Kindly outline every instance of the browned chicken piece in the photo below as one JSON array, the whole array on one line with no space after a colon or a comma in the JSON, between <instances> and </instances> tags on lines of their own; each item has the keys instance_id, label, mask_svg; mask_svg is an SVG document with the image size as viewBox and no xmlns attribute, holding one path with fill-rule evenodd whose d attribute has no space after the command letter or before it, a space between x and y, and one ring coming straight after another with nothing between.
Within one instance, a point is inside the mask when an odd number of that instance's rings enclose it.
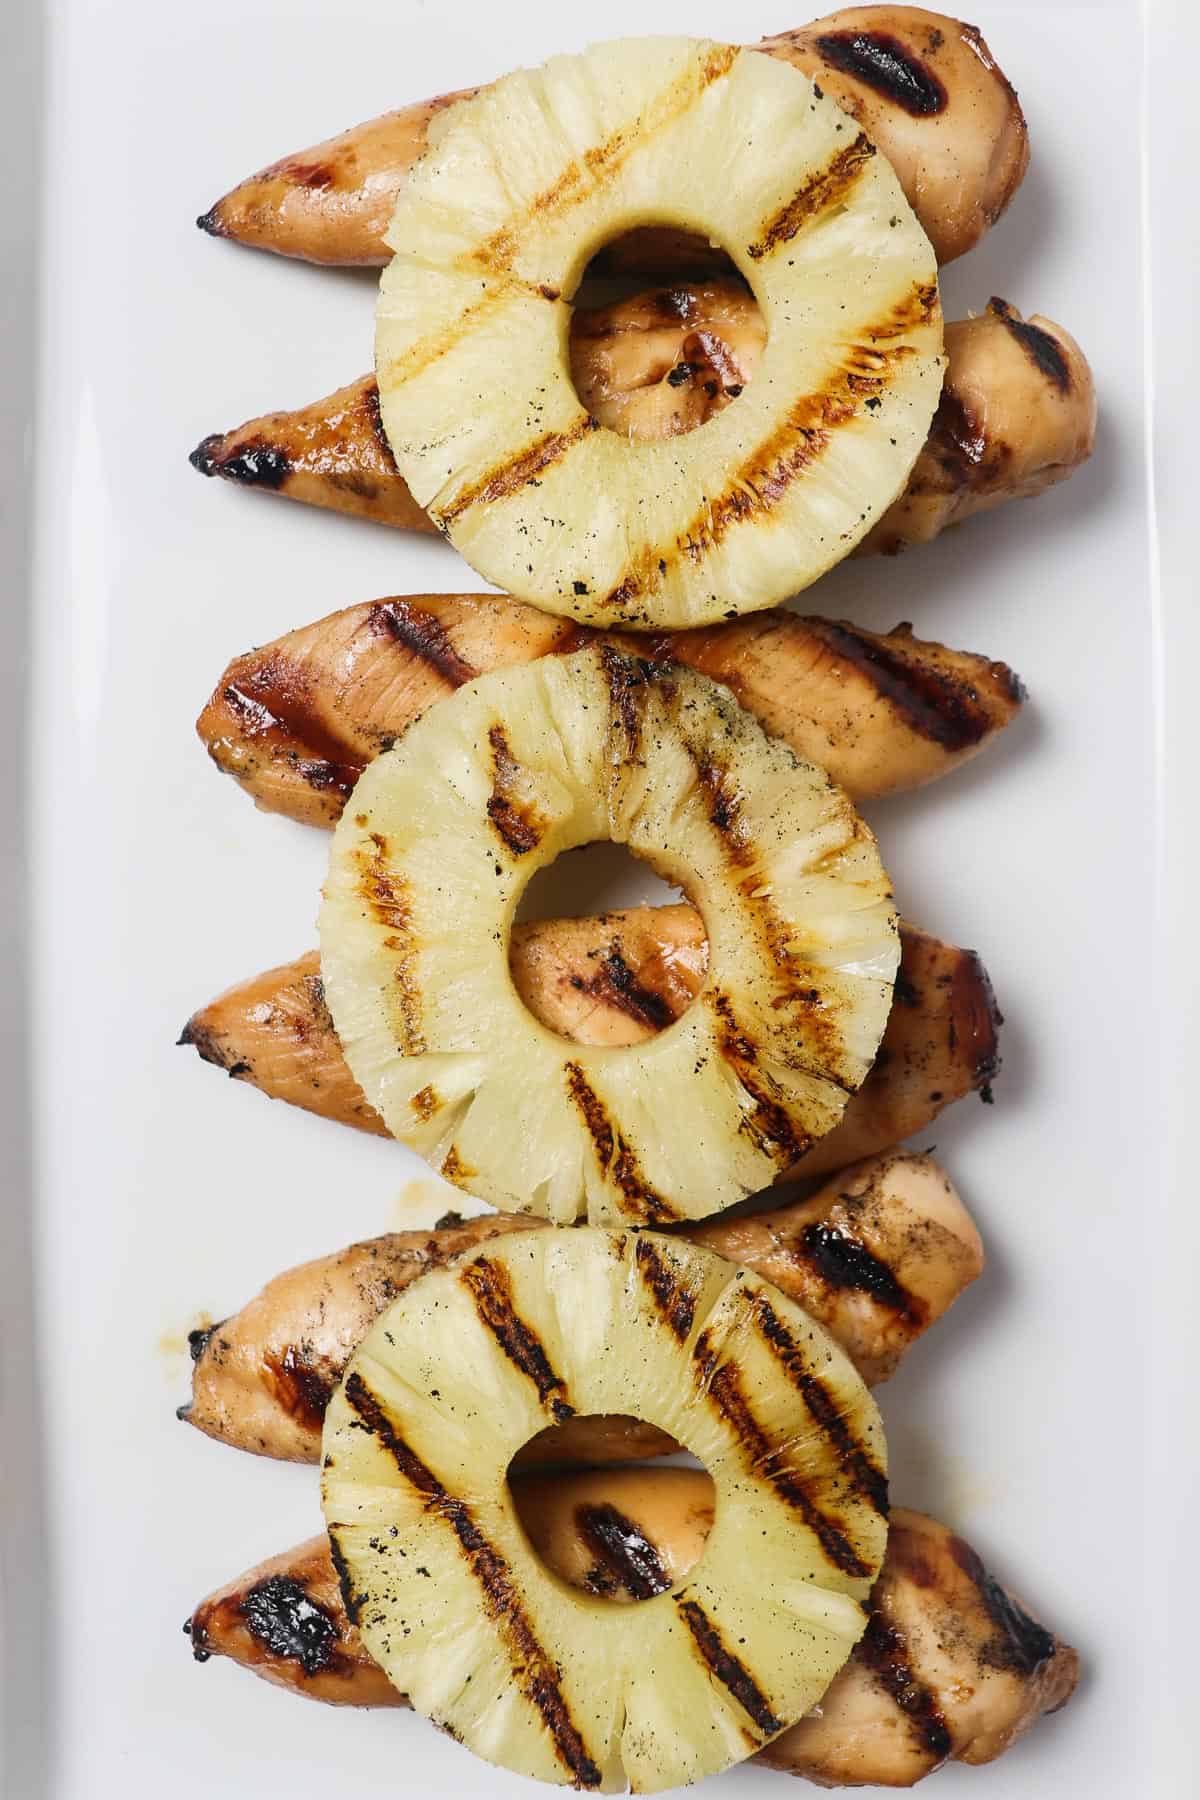
<instances>
[{"instance_id":1,"label":"browned chicken piece","mask_svg":"<svg viewBox=\"0 0 1200 1800\"><path fill-rule=\"evenodd\" d=\"M946 326L947 372L939 411L904 492L853 553L889 552L930 539L951 524L1009 499L1030 497L1066 479L1091 454L1097 409L1092 374L1080 347L1062 327L1038 315L1027 321L1009 304L994 298L985 314ZM571 335L572 372L580 398L601 424L642 440L662 439L692 429L734 401L761 361L766 331L756 302L738 282L726 278L701 285L663 287L601 308L574 312ZM199 472L401 528L431 532L436 528L410 495L382 433L376 383L373 374L295 412L277 412L204 439L190 459Z\"/></svg>"},{"instance_id":2,"label":"browned chicken piece","mask_svg":"<svg viewBox=\"0 0 1200 1800\"><path fill-rule=\"evenodd\" d=\"M206 436L188 458L197 471L266 492L277 492L303 502L407 530L431 533L437 528L413 498L397 468L381 423L377 382L373 376L356 381L298 411L272 413L225 434Z\"/></svg>"},{"instance_id":3,"label":"browned chicken piece","mask_svg":"<svg viewBox=\"0 0 1200 1800\"><path fill-rule=\"evenodd\" d=\"M976 1227L944 1173L927 1156L894 1151L844 1170L815 1194L791 1205L687 1228L680 1234L758 1272L799 1303L838 1340L868 1382L888 1378L905 1352L981 1272L984 1256ZM542 1221L514 1215L487 1215L464 1223L453 1216L435 1229L387 1234L286 1272L221 1325L192 1333L193 1396L178 1415L208 1435L240 1449L287 1460L316 1461L325 1409L351 1355L382 1311L418 1276L481 1242L513 1230L546 1228ZM637 1420L574 1418L531 1441L525 1460L607 1462L657 1455L677 1447L662 1432Z\"/></svg>"},{"instance_id":4,"label":"browned chicken piece","mask_svg":"<svg viewBox=\"0 0 1200 1800\"><path fill-rule=\"evenodd\" d=\"M1028 130L1017 96L976 27L915 7L870 5L848 8L804 28L766 39L761 47L796 64L857 122L888 158L941 263L950 262L972 248L1004 212L1025 175L1029 158Z\"/></svg>"},{"instance_id":5,"label":"browned chicken piece","mask_svg":"<svg viewBox=\"0 0 1200 1800\"><path fill-rule=\"evenodd\" d=\"M998 1033L1002 1022L986 971L976 955L902 924L901 957L892 1009L874 1066L860 1089L849 1098L841 1123L806 1154L798 1173L823 1174L891 1147L923 1129L949 1104L975 1090L990 1100L990 1083L999 1068ZM548 1027L582 1044L636 1044L679 1016L699 991L707 969L707 943L699 916L691 907L637 908L597 917L533 922L513 929L509 964L523 1001ZM193 1016L180 1037L206 1061L265 1093L330 1119L384 1136L387 1130L348 1071L325 1001L318 954L314 953L232 988Z\"/></svg>"},{"instance_id":6,"label":"browned chicken piece","mask_svg":"<svg viewBox=\"0 0 1200 1800\"><path fill-rule=\"evenodd\" d=\"M580 647L594 635L587 629L498 596L428 595L387 599L346 609L237 658L228 666L196 725L216 767L236 778L260 807L314 825L334 825L364 768L433 704L476 675ZM939 779L982 748L1017 715L1025 693L1008 665L915 637L906 625L882 635L839 621L770 610L656 639L616 639L635 654L675 658L729 687L743 706L800 755L821 765L858 802Z\"/></svg>"},{"instance_id":7,"label":"browned chicken piece","mask_svg":"<svg viewBox=\"0 0 1200 1800\"><path fill-rule=\"evenodd\" d=\"M1004 210L1024 175L1028 159L1027 127L1015 94L976 28L939 14L904 6L869 6L842 10L800 30L769 38L756 48L797 65L857 120L890 161L941 262L948 261L971 248ZM478 90L471 89L416 103L361 125L273 164L237 186L196 222L210 234L322 264L382 265L389 259L384 239L404 177L427 147L430 122L448 107ZM698 239L680 244L681 233L649 230L634 235L617 261L624 268L703 267L706 259Z\"/></svg>"},{"instance_id":8,"label":"browned chicken piece","mask_svg":"<svg viewBox=\"0 0 1200 1800\"><path fill-rule=\"evenodd\" d=\"M696 429L735 400L757 371L767 340L766 323L754 297L735 277L688 286L675 283L599 308L577 308L572 316L570 351L572 378L583 405L604 427L639 441L659 441Z\"/></svg>"},{"instance_id":9,"label":"browned chicken piece","mask_svg":"<svg viewBox=\"0 0 1200 1800\"><path fill-rule=\"evenodd\" d=\"M859 545L856 554L896 551L931 540L968 517L1014 499L1033 497L1071 476L1093 453L1098 404L1091 369L1076 340L1060 326L1038 314L1026 319L1014 308L995 296L982 316L946 326L946 345L950 370L926 444L910 474L907 487Z\"/></svg>"},{"instance_id":10,"label":"browned chicken piece","mask_svg":"<svg viewBox=\"0 0 1200 1800\"><path fill-rule=\"evenodd\" d=\"M817 1707L757 1755L755 1762L825 1785L908 1787L949 1760L981 1765L998 1757L1042 1717L1067 1703L1079 1677L1077 1653L1038 1623L988 1571L966 1541L925 1515L899 1509L892 1512L887 1549L864 1637ZM712 1522L712 1486L705 1473L687 1469L646 1469L518 1478L512 1488L521 1520L537 1552L568 1582L619 1602L639 1601L667 1589L696 1561ZM197 1660L225 1656L269 1681L314 1700L370 1707L407 1704L374 1663L346 1614L324 1534L251 1569L204 1600L185 1624Z\"/></svg>"}]
</instances>

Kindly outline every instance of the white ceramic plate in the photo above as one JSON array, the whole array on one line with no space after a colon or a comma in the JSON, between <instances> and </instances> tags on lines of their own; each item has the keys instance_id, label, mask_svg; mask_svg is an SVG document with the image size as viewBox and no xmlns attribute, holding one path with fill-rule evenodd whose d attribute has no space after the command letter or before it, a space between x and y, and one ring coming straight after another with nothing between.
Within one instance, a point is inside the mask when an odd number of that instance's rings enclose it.
<instances>
[{"instance_id":1,"label":"white ceramic plate","mask_svg":"<svg viewBox=\"0 0 1200 1800\"><path fill-rule=\"evenodd\" d=\"M533 1795L527 1784L487 1769L411 1715L340 1713L306 1706L222 1663L193 1667L180 1623L211 1585L318 1526L314 1473L235 1456L175 1423L188 1378L181 1336L200 1311L228 1312L282 1267L398 1223L405 1154L266 1102L172 1047L187 1013L227 983L310 945L325 840L253 809L203 758L191 722L229 655L336 606L390 592L477 585L448 549L199 482L185 456L204 431L327 391L369 364L372 282L242 252L198 235L193 216L249 169L355 119L603 35L649 28L753 37L794 21L777 4L611 0L599 11L425 0L7 1L3 238L7 416L4 421L4 872L10 915L3 1099L4 1710L11 1800L358 1794ZM1063 490L972 524L923 552L839 570L806 603L996 654L1022 671L1034 701L1003 744L937 789L873 810L908 915L984 952L1008 1019L994 1109L965 1101L928 1134L981 1221L991 1258L987 1275L884 1393L898 1498L952 1520L1085 1657L1079 1697L989 1771L953 1768L936 1777L939 1796L1181 1797L1197 1791L1188 1629L1197 1597L1187 1494L1195 1483L1195 1213L1183 1186L1196 1056L1191 792L1197 736L1189 676L1199 645L1186 550L1195 504L1190 393L1196 241L1195 13L1179 4L988 2L978 21L1020 90L1032 124L1034 167L1008 218L945 278L948 316L997 294L1066 322L1094 362L1103 416L1094 462ZM24 431L37 417L33 576L25 589ZM771 1777L746 1769L721 1778L725 1795L766 1793ZM31 695L26 784L17 754L24 695ZM43 125L41 176L29 164L33 122Z\"/></svg>"}]
</instances>

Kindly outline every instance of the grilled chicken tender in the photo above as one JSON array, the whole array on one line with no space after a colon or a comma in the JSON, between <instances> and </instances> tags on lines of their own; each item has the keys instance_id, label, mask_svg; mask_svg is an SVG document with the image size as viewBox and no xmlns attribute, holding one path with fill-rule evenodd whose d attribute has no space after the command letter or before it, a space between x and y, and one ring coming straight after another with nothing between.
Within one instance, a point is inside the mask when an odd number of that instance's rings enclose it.
<instances>
[{"instance_id":1,"label":"grilled chicken tender","mask_svg":"<svg viewBox=\"0 0 1200 1800\"><path fill-rule=\"evenodd\" d=\"M1061 326L1037 314L1027 321L1006 302L994 298L983 315L949 323L945 329L946 376L938 411L905 490L852 553L890 552L927 541L949 526L1009 499L1031 497L1064 480L1092 453L1097 403L1091 370L1077 343ZM752 295L728 277L697 286L671 285L599 309L576 309L572 321L570 365L583 404L602 425L645 441L671 437L705 422L734 401L757 370L765 343L764 320ZM434 524L416 504L396 466L382 428L376 379L372 374L295 412L276 412L205 438L190 457L201 473L400 528L434 532Z\"/></svg>"},{"instance_id":2,"label":"grilled chicken tender","mask_svg":"<svg viewBox=\"0 0 1200 1800\"><path fill-rule=\"evenodd\" d=\"M237 658L228 666L197 722L197 732L217 767L236 778L261 808L316 825L334 825L364 768L432 705L478 675L580 648L596 634L517 602L489 595L430 595L391 598L346 609ZM1017 715L1025 693L1008 665L913 636L908 625L880 635L844 622L772 610L650 641L607 636L633 655L668 656L726 685L768 732L826 770L856 802L925 785L977 753Z\"/></svg>"},{"instance_id":3,"label":"grilled chicken tender","mask_svg":"<svg viewBox=\"0 0 1200 1800\"><path fill-rule=\"evenodd\" d=\"M819 1176L891 1147L926 1127L945 1106L975 1090L990 1098L990 1083L999 1068L998 1034L1002 1019L980 957L901 923L901 956L891 1012L872 1071L847 1104L841 1123L808 1152L796 1172ZM707 969L707 943L699 916L691 907L640 907L596 917L533 922L513 928L509 966L524 1003L550 1028L583 1044L634 1044L679 1016L700 989ZM234 987L191 1017L180 1038L206 1061L275 1098L379 1136L388 1134L347 1067L325 1002L318 953L313 953Z\"/></svg>"},{"instance_id":4,"label":"grilled chicken tender","mask_svg":"<svg viewBox=\"0 0 1200 1800\"><path fill-rule=\"evenodd\" d=\"M994 1760L1042 1717L1068 1701L1078 1676L1078 1655L1037 1622L990 1574L967 1542L925 1515L896 1508L865 1635L816 1708L756 1756L755 1762L823 1784L909 1787L948 1760L979 1764ZM712 1486L705 1473L687 1469L649 1468L519 1478L512 1484L518 1512L536 1550L564 1580L619 1601L642 1600L673 1585L698 1558L712 1522ZM225 1656L274 1684L328 1704L395 1707L406 1702L371 1659L345 1611L326 1536L321 1535L250 1570L202 1601L185 1625L198 1661Z\"/></svg>"},{"instance_id":5,"label":"grilled chicken tender","mask_svg":"<svg viewBox=\"0 0 1200 1800\"><path fill-rule=\"evenodd\" d=\"M680 1235L760 1274L805 1308L843 1346L866 1381L875 1384L889 1377L912 1342L949 1307L982 1270L983 1252L976 1227L946 1176L928 1156L893 1151L844 1170L809 1198L783 1207L687 1228ZM417 1276L486 1241L513 1231L547 1228L527 1216L497 1214L369 1240L282 1274L242 1310L216 1327L192 1333L193 1398L179 1416L208 1435L253 1453L298 1461L318 1460L324 1411L350 1356L382 1312ZM532 1441L528 1459L606 1462L660 1454L677 1447L656 1428L633 1419L575 1419Z\"/></svg>"},{"instance_id":6,"label":"grilled chicken tender","mask_svg":"<svg viewBox=\"0 0 1200 1800\"><path fill-rule=\"evenodd\" d=\"M970 249L1005 209L1025 173L1029 155L1026 124L1016 95L976 28L916 7L869 6L842 10L799 30L766 39L758 48L798 66L858 122L891 163L942 263ZM274 163L236 187L196 221L202 230L263 249L323 264L383 265L390 256L383 239L406 175L427 148L431 123L448 107L479 90L467 89L404 107ZM635 233L618 260L622 268L703 267L707 259L697 239L680 244L681 233L650 231Z\"/></svg>"}]
</instances>

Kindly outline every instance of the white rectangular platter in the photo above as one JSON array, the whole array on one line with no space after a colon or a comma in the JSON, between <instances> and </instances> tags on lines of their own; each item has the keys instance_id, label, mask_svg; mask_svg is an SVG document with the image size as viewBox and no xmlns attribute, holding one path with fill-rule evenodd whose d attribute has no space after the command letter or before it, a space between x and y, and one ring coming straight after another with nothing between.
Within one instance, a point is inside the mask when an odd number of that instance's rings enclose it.
<instances>
[{"instance_id":1,"label":"white rectangular platter","mask_svg":"<svg viewBox=\"0 0 1200 1800\"><path fill-rule=\"evenodd\" d=\"M185 456L204 431L328 391L369 365L373 281L246 253L200 236L192 219L245 172L359 118L609 35L653 29L752 38L796 23L781 1L611 0L595 15L546 3L409 0L6 1L6 93L4 534L5 893L11 904L4 1046L3 1397L3 1754L10 1800L413 1795L529 1796L530 1784L488 1769L414 1717L310 1708L220 1662L195 1668L179 1626L198 1598L238 1569L318 1528L314 1471L236 1457L175 1423L188 1378L183 1334L202 1311L221 1317L284 1266L418 1217L397 1204L413 1160L221 1081L173 1043L187 1014L223 986L312 944L325 841L255 809L207 765L191 723L229 656L338 606L383 594L478 586L450 549L201 484ZM1195 1612L1196 1214L1184 1206L1190 1093L1197 1076L1191 821L1198 734L1186 682L1198 646L1185 539L1197 505L1186 484L1196 251L1195 14L1188 5L982 0L976 20L1022 93L1035 147L1031 172L1008 217L944 278L947 317L1000 296L1066 323L1094 363L1102 411L1095 459L1065 488L977 521L919 553L847 565L807 595L807 606L880 629L910 619L920 634L1005 658L1028 681L1033 700L1004 743L935 789L871 809L906 914L985 955L1007 1019L994 1107L963 1101L928 1134L985 1231L988 1272L883 1393L897 1499L949 1519L1084 1656L1077 1700L991 1769L939 1773L937 1795L995 1800L1182 1800L1198 1791L1188 1624ZM713 1785L748 1800L784 1778L744 1768ZM32 513L21 505L29 425L37 451Z\"/></svg>"}]
</instances>

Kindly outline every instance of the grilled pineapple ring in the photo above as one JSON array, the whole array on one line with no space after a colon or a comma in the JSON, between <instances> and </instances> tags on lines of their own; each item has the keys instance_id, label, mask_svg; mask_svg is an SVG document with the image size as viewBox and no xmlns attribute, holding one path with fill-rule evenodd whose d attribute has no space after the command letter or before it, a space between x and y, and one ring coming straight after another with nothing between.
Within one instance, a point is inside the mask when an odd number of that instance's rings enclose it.
<instances>
[{"instance_id":1,"label":"grilled pineapple ring","mask_svg":"<svg viewBox=\"0 0 1200 1800\"><path fill-rule=\"evenodd\" d=\"M386 239L396 255L381 279L375 350L383 426L413 495L477 571L517 597L594 624L649 628L687 626L775 604L802 589L849 552L901 490L927 434L943 378L942 327L934 254L889 164L848 116L791 64L750 51L681 37L620 40L513 75L447 113L402 194ZM653 221L703 233L726 248L758 297L770 335L760 368L741 399L685 438L638 443L597 426L578 398L569 369L569 303L591 254L620 234Z\"/></svg>"},{"instance_id":2,"label":"grilled pineapple ring","mask_svg":"<svg viewBox=\"0 0 1200 1800\"><path fill-rule=\"evenodd\" d=\"M604 644L482 676L428 712L362 776L335 833L320 924L326 998L351 1071L391 1131L453 1180L498 1207L599 1224L653 1224L710 1214L765 1187L834 1125L871 1065L886 1022L900 947L894 907L873 835L828 776L763 731L720 685L681 665L653 665ZM711 946L706 984L691 1008L655 1037L628 1047L585 1047L563 1040L526 1010L509 975L508 930L526 882L564 850L605 838L626 844L699 907Z\"/></svg>"},{"instance_id":3,"label":"grilled pineapple ring","mask_svg":"<svg viewBox=\"0 0 1200 1800\"><path fill-rule=\"evenodd\" d=\"M653 1792L693 1781L747 1757L816 1704L865 1628L865 1604L886 1544L886 1450L877 1409L846 1356L803 1311L754 1273L676 1237L585 1229L509 1236L414 1283L379 1320L356 1353L325 1417L322 1501L348 1609L373 1657L416 1707L489 1761L539 1779L590 1789ZM715 1522L701 1558L674 1589L633 1607L616 1607L569 1586L536 1558L518 1521L505 1477L512 1457L538 1430L573 1413L634 1413L661 1427L703 1461L715 1484Z\"/></svg>"}]
</instances>

